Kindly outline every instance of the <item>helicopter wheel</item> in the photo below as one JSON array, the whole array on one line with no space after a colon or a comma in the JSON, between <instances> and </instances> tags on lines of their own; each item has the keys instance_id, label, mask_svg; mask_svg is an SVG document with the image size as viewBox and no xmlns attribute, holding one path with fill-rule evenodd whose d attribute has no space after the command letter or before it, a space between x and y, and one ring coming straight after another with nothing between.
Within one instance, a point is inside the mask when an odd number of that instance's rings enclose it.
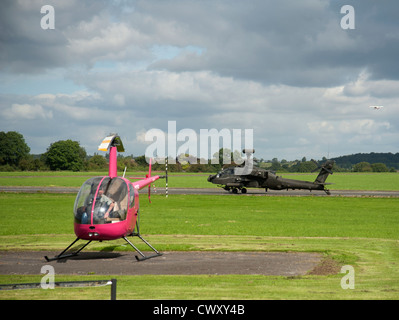
<instances>
[{"instance_id":1,"label":"helicopter wheel","mask_svg":"<svg viewBox=\"0 0 399 320\"><path fill-rule=\"evenodd\" d=\"M247 193L247 189L246 188L242 188L241 191L241 193L246 194Z\"/></svg>"}]
</instances>

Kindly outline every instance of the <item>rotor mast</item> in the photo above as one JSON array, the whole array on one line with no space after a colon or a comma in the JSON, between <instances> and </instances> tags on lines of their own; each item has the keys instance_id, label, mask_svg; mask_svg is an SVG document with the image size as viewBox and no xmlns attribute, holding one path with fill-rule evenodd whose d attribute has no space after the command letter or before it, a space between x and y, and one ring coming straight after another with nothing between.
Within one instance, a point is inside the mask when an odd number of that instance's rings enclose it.
<instances>
[{"instance_id":1,"label":"rotor mast","mask_svg":"<svg viewBox=\"0 0 399 320\"><path fill-rule=\"evenodd\" d=\"M103 151L108 151L109 149L109 178L113 178L117 177L117 151L120 152L124 152L124 148L122 142L120 138L117 134L110 134L110 135L104 138L102 142L98 148L98 150Z\"/></svg>"}]
</instances>

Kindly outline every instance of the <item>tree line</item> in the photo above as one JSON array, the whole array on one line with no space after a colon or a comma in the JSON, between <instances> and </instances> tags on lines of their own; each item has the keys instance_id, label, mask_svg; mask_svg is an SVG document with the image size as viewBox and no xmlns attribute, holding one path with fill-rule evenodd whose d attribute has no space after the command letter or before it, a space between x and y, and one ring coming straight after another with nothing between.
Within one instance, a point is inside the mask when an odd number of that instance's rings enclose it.
<instances>
[{"instance_id":1,"label":"tree line","mask_svg":"<svg viewBox=\"0 0 399 320\"><path fill-rule=\"evenodd\" d=\"M109 156L108 152L105 156L96 153L92 156L87 154L85 150L78 141L66 140L61 140L50 144L45 153L38 155L30 154L30 148L27 144L22 134L14 131L4 132L0 132L0 171L43 171L50 170L54 171L59 170L82 171L103 171L108 170L108 162ZM125 156L118 154L117 161L118 170L123 170L148 171L148 162L144 155L135 157L133 155ZM176 161L167 168L172 172L176 171L199 172L216 172L221 169L221 165L215 165L210 163L204 164L187 164L183 161ZM165 165L155 163L152 168L155 170L165 170Z\"/></svg>"},{"instance_id":2,"label":"tree line","mask_svg":"<svg viewBox=\"0 0 399 320\"><path fill-rule=\"evenodd\" d=\"M25 141L23 135L15 131L2 132L0 134L0 171L38 171L53 170L88 171L102 171L108 169L108 153L104 156L99 154L88 155L79 142L70 140L61 140L50 144L45 153L38 155L30 155L30 148ZM371 153L372 154L359 154L334 158L335 164L333 170L338 171L371 172L395 172L399 167L399 155ZM211 160L201 161L194 159L189 155L181 155L169 163L168 170L175 172L217 172L223 168L223 160L227 153L231 155L230 159L234 159L232 151L225 149L221 149L213 156L220 159L217 164L213 164ZM258 166L274 171L285 172L309 172L316 171L328 159L324 158L318 161L312 160L308 161L304 156L301 160L289 161L284 159L280 161L276 158L270 160L254 159ZM118 154L118 170L132 170L139 171L148 169L148 162L144 155L134 157L133 155L125 156ZM165 170L165 164L154 163L153 170ZM235 165L233 161L230 165Z\"/></svg>"},{"instance_id":3,"label":"tree line","mask_svg":"<svg viewBox=\"0 0 399 320\"><path fill-rule=\"evenodd\" d=\"M380 166L376 164L384 164L388 168L399 169L399 153L376 153L373 152L369 153L359 153L337 157L332 159L342 168L349 169L353 168L357 170L369 171L373 171L378 170Z\"/></svg>"}]
</instances>

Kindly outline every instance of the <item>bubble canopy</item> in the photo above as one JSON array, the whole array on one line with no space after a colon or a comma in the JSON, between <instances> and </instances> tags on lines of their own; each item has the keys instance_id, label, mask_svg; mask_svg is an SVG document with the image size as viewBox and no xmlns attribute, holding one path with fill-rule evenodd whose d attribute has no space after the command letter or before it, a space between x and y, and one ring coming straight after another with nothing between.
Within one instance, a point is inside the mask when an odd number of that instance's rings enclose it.
<instances>
[{"instance_id":1,"label":"bubble canopy","mask_svg":"<svg viewBox=\"0 0 399 320\"><path fill-rule=\"evenodd\" d=\"M134 206L134 192L133 187L129 181L123 178L117 177L113 178L107 176L103 177L95 177L87 180L82 186L76 198L74 206L74 215L75 223L85 225L95 225L122 222L126 220L128 209Z\"/></svg>"}]
</instances>

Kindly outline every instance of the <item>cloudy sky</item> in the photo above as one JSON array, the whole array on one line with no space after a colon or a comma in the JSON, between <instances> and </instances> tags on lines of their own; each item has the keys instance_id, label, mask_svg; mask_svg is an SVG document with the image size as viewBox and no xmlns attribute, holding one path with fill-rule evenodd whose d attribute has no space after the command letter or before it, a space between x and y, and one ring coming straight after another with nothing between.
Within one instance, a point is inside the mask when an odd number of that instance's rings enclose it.
<instances>
[{"instance_id":1,"label":"cloudy sky","mask_svg":"<svg viewBox=\"0 0 399 320\"><path fill-rule=\"evenodd\" d=\"M151 143L145 140L145 134L154 128L168 133L168 121L176 121L176 130L191 129L200 136L200 129L253 130L253 144L258 158L295 160L304 157L318 159L362 152L399 152L399 2L394 0L250 0L246 1L218 0L109 0L2 0L0 6L0 131L17 131L24 135L32 153L44 153L52 142L69 139L79 141L89 154L96 152L102 138L111 132L118 132L124 143L127 155L143 155ZM48 28L51 18L50 11L40 12L44 4L54 7L54 29ZM344 5L351 5L355 12L341 11ZM372 110L369 105L383 105L384 109Z\"/></svg>"}]
</instances>

